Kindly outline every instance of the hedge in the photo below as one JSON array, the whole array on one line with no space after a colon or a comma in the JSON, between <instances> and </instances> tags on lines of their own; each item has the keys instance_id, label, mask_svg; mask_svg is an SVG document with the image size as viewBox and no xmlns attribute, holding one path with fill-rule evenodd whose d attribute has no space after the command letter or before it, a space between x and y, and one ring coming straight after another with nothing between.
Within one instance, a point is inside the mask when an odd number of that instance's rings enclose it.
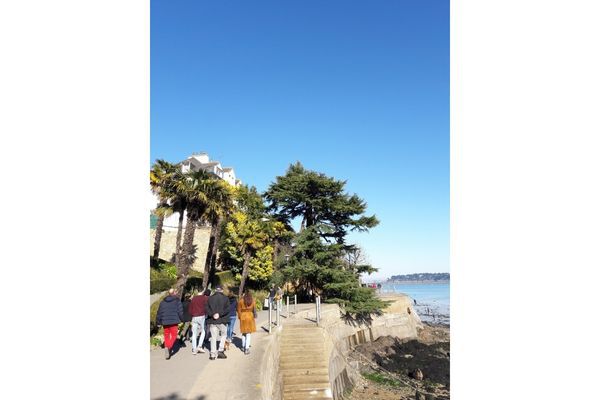
<instances>
[{"instance_id":1,"label":"hedge","mask_svg":"<svg viewBox=\"0 0 600 400\"><path fill-rule=\"evenodd\" d=\"M150 336L154 335L158 332L159 328L155 323L158 308L162 300L167 297L168 294L165 294L151 305L150 310Z\"/></svg>"}]
</instances>

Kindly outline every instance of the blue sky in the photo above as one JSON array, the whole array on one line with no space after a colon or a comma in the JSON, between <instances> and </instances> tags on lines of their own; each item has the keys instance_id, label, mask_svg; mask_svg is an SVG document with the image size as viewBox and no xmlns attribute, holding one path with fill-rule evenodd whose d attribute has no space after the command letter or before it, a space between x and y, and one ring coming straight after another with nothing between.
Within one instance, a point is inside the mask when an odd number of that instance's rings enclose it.
<instances>
[{"instance_id":1,"label":"blue sky","mask_svg":"<svg viewBox=\"0 0 600 400\"><path fill-rule=\"evenodd\" d=\"M384 278L394 274L449 271L449 1L207 1L153 0L151 6L151 161L160 158L175 162L185 159L193 152L205 151L225 166L233 166L239 178L262 191L293 162L300 161L306 167L347 181L347 190L367 200L369 214L375 213L382 223L368 233L352 234L349 240L364 247L369 261L381 270L374 277Z\"/></svg>"}]
</instances>

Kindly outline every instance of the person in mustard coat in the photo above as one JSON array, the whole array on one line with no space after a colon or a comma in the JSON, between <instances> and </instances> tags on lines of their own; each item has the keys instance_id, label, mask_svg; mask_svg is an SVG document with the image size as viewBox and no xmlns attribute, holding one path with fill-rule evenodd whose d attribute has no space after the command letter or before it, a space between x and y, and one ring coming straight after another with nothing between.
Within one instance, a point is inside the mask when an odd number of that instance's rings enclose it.
<instances>
[{"instance_id":1,"label":"person in mustard coat","mask_svg":"<svg viewBox=\"0 0 600 400\"><path fill-rule=\"evenodd\" d=\"M256 332L256 325L255 321L256 315L256 304L250 292L246 292L242 298L237 304L237 315L240 322L240 331L242 334L242 345L244 353L248 356L251 342L251 333Z\"/></svg>"}]
</instances>

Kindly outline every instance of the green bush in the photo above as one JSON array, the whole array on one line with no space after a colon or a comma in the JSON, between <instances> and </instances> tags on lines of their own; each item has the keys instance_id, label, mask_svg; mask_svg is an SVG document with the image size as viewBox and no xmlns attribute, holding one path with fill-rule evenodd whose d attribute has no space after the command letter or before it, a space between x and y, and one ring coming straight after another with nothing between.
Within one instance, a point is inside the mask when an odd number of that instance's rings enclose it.
<instances>
[{"instance_id":1,"label":"green bush","mask_svg":"<svg viewBox=\"0 0 600 400\"><path fill-rule=\"evenodd\" d=\"M170 276L164 272L156 270L152 268L150 270L150 294L158 293L167 290L173 286L177 279Z\"/></svg>"},{"instance_id":2,"label":"green bush","mask_svg":"<svg viewBox=\"0 0 600 400\"><path fill-rule=\"evenodd\" d=\"M169 289L175 284L177 277L177 267L172 263L167 262L161 259L158 260L151 258L150 263L150 294L161 292Z\"/></svg>"},{"instance_id":3,"label":"green bush","mask_svg":"<svg viewBox=\"0 0 600 400\"><path fill-rule=\"evenodd\" d=\"M255 300L257 310L262 310L264 305L264 300L269 297L268 296L269 292L264 290L251 290L252 295Z\"/></svg>"},{"instance_id":4,"label":"green bush","mask_svg":"<svg viewBox=\"0 0 600 400\"><path fill-rule=\"evenodd\" d=\"M213 287L220 285L225 288L225 287L230 288L237 286L238 282L237 281L230 270L216 272L214 278Z\"/></svg>"},{"instance_id":5,"label":"green bush","mask_svg":"<svg viewBox=\"0 0 600 400\"><path fill-rule=\"evenodd\" d=\"M377 372L371 373L362 373L363 377L374 382L388 386L399 388L397 387L405 387L406 385L400 381L396 379L390 378L382 374Z\"/></svg>"},{"instance_id":6,"label":"green bush","mask_svg":"<svg viewBox=\"0 0 600 400\"><path fill-rule=\"evenodd\" d=\"M165 294L159 299L152 304L150 308L150 336L155 335L158 331L160 327L155 324L158 308L161 302L168 294Z\"/></svg>"}]
</instances>

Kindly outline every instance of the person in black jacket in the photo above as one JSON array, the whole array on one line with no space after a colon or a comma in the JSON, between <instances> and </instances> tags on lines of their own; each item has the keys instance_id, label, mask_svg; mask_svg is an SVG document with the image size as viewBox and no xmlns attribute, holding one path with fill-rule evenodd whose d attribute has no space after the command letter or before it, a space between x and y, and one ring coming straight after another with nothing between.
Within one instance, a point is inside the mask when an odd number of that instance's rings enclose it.
<instances>
[{"instance_id":1,"label":"person in black jacket","mask_svg":"<svg viewBox=\"0 0 600 400\"><path fill-rule=\"evenodd\" d=\"M228 358L224 353L224 346L227 334L227 328L229 321L229 314L230 310L229 299L223 294L223 290L221 286L216 286L216 292L208 300L206 308L207 319L206 321L211 335L210 342L210 359L213 360L216 358ZM217 354L217 348L216 343L218 337L219 342L218 357Z\"/></svg>"},{"instance_id":2,"label":"person in black jacket","mask_svg":"<svg viewBox=\"0 0 600 400\"><path fill-rule=\"evenodd\" d=\"M182 322L184 323L179 333L179 339L184 345L185 341L189 339L189 334L191 330L191 323L192 317L189 311L189 307L191 300L191 293L187 293L184 298L182 305L183 309L183 315Z\"/></svg>"},{"instance_id":3,"label":"person in black jacket","mask_svg":"<svg viewBox=\"0 0 600 400\"><path fill-rule=\"evenodd\" d=\"M234 329L237 316L237 299L235 295L231 292L229 295L229 303L230 309L229 316L229 320L227 332L227 337L225 347L226 350L231 342L232 342L234 333Z\"/></svg>"},{"instance_id":4,"label":"person in black jacket","mask_svg":"<svg viewBox=\"0 0 600 400\"><path fill-rule=\"evenodd\" d=\"M177 295L177 289L170 289L168 295L159 305L156 318L156 325L163 325L164 337L165 359L170 359L172 348L177 338L178 329L178 325L183 319L183 306Z\"/></svg>"}]
</instances>

